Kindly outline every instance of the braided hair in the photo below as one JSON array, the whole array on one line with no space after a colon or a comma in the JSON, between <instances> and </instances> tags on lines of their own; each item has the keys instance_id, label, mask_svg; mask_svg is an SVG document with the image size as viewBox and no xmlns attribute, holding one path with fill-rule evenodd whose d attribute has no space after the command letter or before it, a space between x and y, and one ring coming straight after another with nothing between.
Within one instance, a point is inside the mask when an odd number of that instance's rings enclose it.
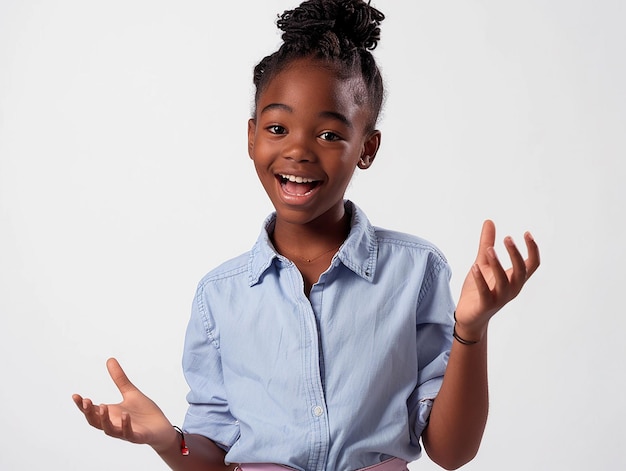
<instances>
[{"instance_id":1,"label":"braided hair","mask_svg":"<svg viewBox=\"0 0 626 471\"><path fill-rule=\"evenodd\" d=\"M303 2L295 9L286 11L278 17L277 24L278 28L283 31L282 37L283 43L277 51L261 60L254 68L253 82L256 88L255 104L270 81L294 60L308 57L326 62L334 66L339 74L346 77L362 76L365 87L365 94L356 98L369 106L371 115L369 126L373 129L381 109L384 96L383 82L379 69L371 52L376 47L380 37L379 23L385 18L382 13L363 0L308 0Z\"/></svg>"}]
</instances>

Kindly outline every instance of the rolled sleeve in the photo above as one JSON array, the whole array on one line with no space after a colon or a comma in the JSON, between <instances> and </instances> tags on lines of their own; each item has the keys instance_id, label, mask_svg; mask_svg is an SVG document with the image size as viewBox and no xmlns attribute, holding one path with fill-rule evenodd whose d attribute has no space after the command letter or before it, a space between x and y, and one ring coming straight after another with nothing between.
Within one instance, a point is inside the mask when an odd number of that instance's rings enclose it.
<instances>
[{"instance_id":1,"label":"rolled sleeve","mask_svg":"<svg viewBox=\"0 0 626 471\"><path fill-rule=\"evenodd\" d=\"M432 265L431 271L425 280L419 299L416 326L416 330L418 353L418 385L412 397L411 405L412 441L417 442L428 422L433 403L440 389L448 362L452 339L454 305L449 284L451 274L448 264L441 259Z\"/></svg>"},{"instance_id":2,"label":"rolled sleeve","mask_svg":"<svg viewBox=\"0 0 626 471\"><path fill-rule=\"evenodd\" d=\"M200 434L210 439L225 450L229 450L239 435L239 426L237 421L230 412L223 376L222 365L218 339L216 338L211 319L204 303L202 286L199 286L192 308L191 317L186 331L183 359L183 368L185 377L190 389L187 398L189 406L184 422L184 428L186 432Z\"/></svg>"}]
</instances>

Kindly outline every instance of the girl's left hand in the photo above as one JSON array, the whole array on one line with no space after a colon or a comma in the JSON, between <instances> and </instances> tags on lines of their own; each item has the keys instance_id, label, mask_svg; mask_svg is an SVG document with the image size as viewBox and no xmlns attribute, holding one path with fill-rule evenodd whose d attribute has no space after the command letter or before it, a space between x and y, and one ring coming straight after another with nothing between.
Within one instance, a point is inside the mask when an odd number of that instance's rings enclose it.
<instances>
[{"instance_id":1,"label":"girl's left hand","mask_svg":"<svg viewBox=\"0 0 626 471\"><path fill-rule=\"evenodd\" d=\"M540 263L539 249L530 232L525 232L524 237L529 258L524 259L509 235L503 240L513 266L506 271L499 261L494 248L495 236L495 224L488 219L483 224L477 257L464 282L456 311L457 333L463 338L469 340L480 340L486 331L488 323L492 316L507 303L518 295L525 283L536 270Z\"/></svg>"}]
</instances>

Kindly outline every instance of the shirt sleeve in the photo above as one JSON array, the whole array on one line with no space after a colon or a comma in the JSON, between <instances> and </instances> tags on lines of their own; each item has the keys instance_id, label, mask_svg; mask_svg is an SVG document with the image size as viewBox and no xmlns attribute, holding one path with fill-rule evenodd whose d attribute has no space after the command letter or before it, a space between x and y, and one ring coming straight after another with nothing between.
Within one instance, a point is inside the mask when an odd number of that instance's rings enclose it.
<instances>
[{"instance_id":1,"label":"shirt sleeve","mask_svg":"<svg viewBox=\"0 0 626 471\"><path fill-rule=\"evenodd\" d=\"M418 384L409 401L409 410L412 427L411 440L416 445L428 421L433 402L439 391L447 365L452 341L452 336L455 304L452 298L450 287L451 272L446 261L433 254L419 295L416 319L416 328L418 367Z\"/></svg>"},{"instance_id":2,"label":"shirt sleeve","mask_svg":"<svg viewBox=\"0 0 626 471\"><path fill-rule=\"evenodd\" d=\"M214 326L205 297L204 286L199 285L192 307L192 311L185 338L183 358L183 371L190 390L187 396L189 407L185 417L184 430L189 433L197 433L210 439L227 452L239 436L239 424L230 412L223 375L221 358L218 340L215 335Z\"/></svg>"}]
</instances>

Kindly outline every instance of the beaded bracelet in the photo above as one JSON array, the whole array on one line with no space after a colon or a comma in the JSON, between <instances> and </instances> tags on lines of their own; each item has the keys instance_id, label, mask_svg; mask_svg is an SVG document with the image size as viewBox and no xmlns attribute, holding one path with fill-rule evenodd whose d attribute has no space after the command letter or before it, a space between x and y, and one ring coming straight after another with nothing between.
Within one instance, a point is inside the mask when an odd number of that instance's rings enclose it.
<instances>
[{"instance_id":1,"label":"beaded bracelet","mask_svg":"<svg viewBox=\"0 0 626 471\"><path fill-rule=\"evenodd\" d=\"M180 434L181 438L181 453L184 457L185 456L189 455L189 449L186 445L183 431L177 426L173 426L174 429Z\"/></svg>"}]
</instances>

